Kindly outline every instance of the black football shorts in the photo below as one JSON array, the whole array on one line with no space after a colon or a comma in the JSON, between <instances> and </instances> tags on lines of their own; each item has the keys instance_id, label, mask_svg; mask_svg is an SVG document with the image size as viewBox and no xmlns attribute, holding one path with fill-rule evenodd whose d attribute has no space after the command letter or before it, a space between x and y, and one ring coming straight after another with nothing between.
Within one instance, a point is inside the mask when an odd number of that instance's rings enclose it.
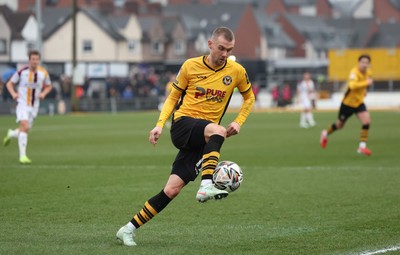
<instances>
[{"instance_id":1,"label":"black football shorts","mask_svg":"<svg viewBox=\"0 0 400 255\"><path fill-rule=\"evenodd\" d=\"M342 103L340 107L339 113L338 117L340 121L345 122L346 122L347 119L354 114L356 114L360 112L367 111L366 105L363 103L357 107L355 108L348 106Z\"/></svg>"},{"instance_id":2,"label":"black football shorts","mask_svg":"<svg viewBox=\"0 0 400 255\"><path fill-rule=\"evenodd\" d=\"M170 132L171 134L171 139L175 147L179 149L178 153L173 164L171 174L177 174L186 184L195 180L199 172L195 167L197 162L202 158L204 147L206 143L204 135L205 127L212 122L210 121L188 117L181 117L173 121Z\"/></svg>"}]
</instances>

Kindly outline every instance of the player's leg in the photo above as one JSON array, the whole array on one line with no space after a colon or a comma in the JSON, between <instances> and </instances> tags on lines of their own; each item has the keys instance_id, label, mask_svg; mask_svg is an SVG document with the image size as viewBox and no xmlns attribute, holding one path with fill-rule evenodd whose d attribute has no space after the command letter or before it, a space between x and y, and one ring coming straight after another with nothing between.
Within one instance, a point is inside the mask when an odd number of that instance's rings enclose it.
<instances>
[{"instance_id":1,"label":"player's leg","mask_svg":"<svg viewBox=\"0 0 400 255\"><path fill-rule=\"evenodd\" d=\"M305 109L303 109L300 114L300 122L299 126L302 128L308 128L308 126L306 117L307 111L306 113Z\"/></svg>"},{"instance_id":2,"label":"player's leg","mask_svg":"<svg viewBox=\"0 0 400 255\"><path fill-rule=\"evenodd\" d=\"M21 164L30 164L31 160L26 156L26 150L28 142L28 133L30 129L30 128L33 124L34 115L32 114L32 110L19 104L16 109L17 123L19 123L19 128L13 131L9 132L11 136L17 136L18 140L19 154L19 160Z\"/></svg>"},{"instance_id":3,"label":"player's leg","mask_svg":"<svg viewBox=\"0 0 400 255\"><path fill-rule=\"evenodd\" d=\"M312 103L310 99L308 99L305 105L305 118L307 123L312 127L316 125L313 114L312 109Z\"/></svg>"},{"instance_id":4,"label":"player's leg","mask_svg":"<svg viewBox=\"0 0 400 255\"><path fill-rule=\"evenodd\" d=\"M310 117L311 105L311 101L306 99L303 99L302 101L303 111L301 112L300 123L300 127L303 128L307 128L315 125L312 114Z\"/></svg>"},{"instance_id":5,"label":"player's leg","mask_svg":"<svg viewBox=\"0 0 400 255\"><path fill-rule=\"evenodd\" d=\"M124 245L129 246L135 246L136 244L133 239L134 231L149 221L160 212L179 194L182 189L186 184L178 175L171 174L167 182L167 183L162 191L145 202L144 207L134 216L130 222L120 228L116 235L117 239L121 240Z\"/></svg>"},{"instance_id":6,"label":"player's leg","mask_svg":"<svg viewBox=\"0 0 400 255\"><path fill-rule=\"evenodd\" d=\"M186 172L191 173L189 180L194 180L201 171L202 173L202 183L196 197L197 201L204 202L210 199L219 199L228 195L228 192L215 188L212 182L212 175L219 158L219 151L226 136L226 129L223 127L206 120L190 118L191 117L184 117L173 121L171 128L171 138L173 143L180 151L177 156L173 165L173 172L179 169L186 169ZM181 178L183 173L180 173Z\"/></svg>"},{"instance_id":7,"label":"player's leg","mask_svg":"<svg viewBox=\"0 0 400 255\"><path fill-rule=\"evenodd\" d=\"M19 136L20 130L21 129L17 128L13 130L12 129L8 129L7 133L3 140L3 144L4 146L8 146L12 138L18 138ZM19 123L21 119L28 119L28 114L27 109L19 106L17 106L16 113L17 121L15 122Z\"/></svg>"},{"instance_id":8,"label":"player's leg","mask_svg":"<svg viewBox=\"0 0 400 255\"><path fill-rule=\"evenodd\" d=\"M18 138L19 132L19 128L17 128L13 130L12 129L8 129L8 130L5 137L3 139L3 144L4 146L8 146L10 143L12 138Z\"/></svg>"},{"instance_id":9,"label":"player's leg","mask_svg":"<svg viewBox=\"0 0 400 255\"><path fill-rule=\"evenodd\" d=\"M368 156L372 154L372 153L367 147L367 143L369 130L370 124L370 116L369 112L365 110L365 111L358 112L357 115L358 118L362 124L360 136L360 141L359 146L357 152L361 154L368 155Z\"/></svg>"},{"instance_id":10,"label":"player's leg","mask_svg":"<svg viewBox=\"0 0 400 255\"><path fill-rule=\"evenodd\" d=\"M211 182L213 173L219 160L220 156L220 150L225 139L226 135L226 129L219 125L213 123L209 123L205 128L204 132L204 136L206 141L206 145L204 147L202 159L202 170L201 179L203 183Z\"/></svg>"},{"instance_id":11,"label":"player's leg","mask_svg":"<svg viewBox=\"0 0 400 255\"><path fill-rule=\"evenodd\" d=\"M347 106L342 103L340 108L339 110L338 117L337 121L329 126L326 130L322 130L320 137L320 144L322 148L326 148L328 140L328 135L330 135L336 131L337 130L339 130L343 128L348 118L354 113L355 109Z\"/></svg>"},{"instance_id":12,"label":"player's leg","mask_svg":"<svg viewBox=\"0 0 400 255\"><path fill-rule=\"evenodd\" d=\"M306 113L306 117L307 121L311 127L314 127L316 124L315 119L314 121L314 116L312 111L311 109Z\"/></svg>"},{"instance_id":13,"label":"player's leg","mask_svg":"<svg viewBox=\"0 0 400 255\"><path fill-rule=\"evenodd\" d=\"M201 184L196 196L197 201L201 202L205 202L210 199L220 199L226 197L228 194L228 192L220 190L214 187L212 181L212 177L219 160L220 156L220 150L224 141L226 137L226 129L222 126L218 125L214 123L210 123L205 127L204 132L204 138L206 142L205 146L204 146L202 158L200 162L201 164Z\"/></svg>"},{"instance_id":14,"label":"player's leg","mask_svg":"<svg viewBox=\"0 0 400 255\"><path fill-rule=\"evenodd\" d=\"M26 153L28 142L28 135L30 127L29 120L21 120L20 122L18 139L19 151L19 160L21 164L30 164L31 162L31 160L27 157Z\"/></svg>"}]
</instances>

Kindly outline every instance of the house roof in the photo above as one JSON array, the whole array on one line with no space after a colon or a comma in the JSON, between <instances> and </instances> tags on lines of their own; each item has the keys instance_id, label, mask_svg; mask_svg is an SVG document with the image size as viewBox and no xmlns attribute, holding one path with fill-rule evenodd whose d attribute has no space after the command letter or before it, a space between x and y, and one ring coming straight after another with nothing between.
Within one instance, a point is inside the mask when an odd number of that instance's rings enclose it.
<instances>
[{"instance_id":1,"label":"house roof","mask_svg":"<svg viewBox=\"0 0 400 255\"><path fill-rule=\"evenodd\" d=\"M83 8L85 9L80 9L89 16L96 23L109 35L114 39L118 41L119 40L123 40L125 39L123 35L122 35L118 32L118 28L114 25L114 23L110 21L109 16L106 16L102 13L96 9L92 8Z\"/></svg>"},{"instance_id":2,"label":"house roof","mask_svg":"<svg viewBox=\"0 0 400 255\"><path fill-rule=\"evenodd\" d=\"M315 0L284 0L285 5L288 6L298 6L309 5L313 5L315 4Z\"/></svg>"},{"instance_id":3,"label":"house roof","mask_svg":"<svg viewBox=\"0 0 400 255\"><path fill-rule=\"evenodd\" d=\"M174 30L179 22L179 17L175 16L170 16L168 17L163 17L162 23L163 27L164 30L168 39L171 40L173 39L173 35L171 34L175 31Z\"/></svg>"},{"instance_id":4,"label":"house roof","mask_svg":"<svg viewBox=\"0 0 400 255\"><path fill-rule=\"evenodd\" d=\"M329 0L330 3L334 9L340 13L342 17L351 17L353 14L360 6L363 2L365 0Z\"/></svg>"},{"instance_id":5,"label":"house roof","mask_svg":"<svg viewBox=\"0 0 400 255\"><path fill-rule=\"evenodd\" d=\"M58 30L58 28L65 24L69 19L71 16L71 12L72 12L71 8L64 8L46 7L48 8L44 8L42 17L44 26L42 32L44 40L45 39L49 38L52 34Z\"/></svg>"},{"instance_id":6,"label":"house roof","mask_svg":"<svg viewBox=\"0 0 400 255\"><path fill-rule=\"evenodd\" d=\"M164 12L165 15L181 15L182 21L187 29L188 30L193 32L189 38L190 39L197 35L197 31L202 31L210 35L214 29L219 26L225 26L235 30L239 23L242 14L248 4L228 4L216 3L218 4L202 5L193 4L175 5L170 5L165 7Z\"/></svg>"},{"instance_id":7,"label":"house roof","mask_svg":"<svg viewBox=\"0 0 400 255\"><path fill-rule=\"evenodd\" d=\"M145 42L151 39L148 33L154 25L155 24L160 23L160 18L159 16L147 15L142 15L138 16L138 21L141 28L143 32L143 36L142 40Z\"/></svg>"},{"instance_id":8,"label":"house roof","mask_svg":"<svg viewBox=\"0 0 400 255\"><path fill-rule=\"evenodd\" d=\"M266 15L262 10L256 9L254 11L254 15L257 22L264 35L265 35L269 46L283 48L291 48L295 47L295 43L293 41L286 33L277 22L275 22L277 15Z\"/></svg>"},{"instance_id":9,"label":"house roof","mask_svg":"<svg viewBox=\"0 0 400 255\"><path fill-rule=\"evenodd\" d=\"M27 13L15 13L10 17L10 21L12 29L12 38L15 39L24 39L22 35L22 31L26 24L28 20L31 16L33 14Z\"/></svg>"},{"instance_id":10,"label":"house roof","mask_svg":"<svg viewBox=\"0 0 400 255\"><path fill-rule=\"evenodd\" d=\"M230 3L237 4L252 4L258 6L264 6L268 4L269 0L218 0L214 2L221 3L227 3L232 4Z\"/></svg>"},{"instance_id":11,"label":"house roof","mask_svg":"<svg viewBox=\"0 0 400 255\"><path fill-rule=\"evenodd\" d=\"M43 32L43 36L46 40L72 17L72 12L71 8L57 8L49 7L44 9L43 14L43 21L44 25ZM84 9L80 9L77 11L81 11L84 13L90 18L106 33L115 40L122 40L126 39L118 32L118 24L121 23L116 23L107 16L103 15L101 12L96 9L90 8L86 8Z\"/></svg>"},{"instance_id":12,"label":"house roof","mask_svg":"<svg viewBox=\"0 0 400 255\"><path fill-rule=\"evenodd\" d=\"M303 16L291 14L285 14L285 16L292 25L300 33L311 42L315 49L320 50L326 50L330 48L341 48L345 47L345 43L336 33L336 29L332 26L328 25L322 17Z\"/></svg>"},{"instance_id":13,"label":"house roof","mask_svg":"<svg viewBox=\"0 0 400 255\"><path fill-rule=\"evenodd\" d=\"M117 29L122 29L126 27L129 21L130 17L130 15L113 15L109 17L109 21L113 23L114 27L119 28Z\"/></svg>"},{"instance_id":14,"label":"house roof","mask_svg":"<svg viewBox=\"0 0 400 255\"><path fill-rule=\"evenodd\" d=\"M2 13L5 17L10 16L14 13L8 6L9 5L0 5L0 13Z\"/></svg>"},{"instance_id":15,"label":"house roof","mask_svg":"<svg viewBox=\"0 0 400 255\"><path fill-rule=\"evenodd\" d=\"M391 3L399 10L400 10L400 0L390 0Z\"/></svg>"},{"instance_id":16,"label":"house roof","mask_svg":"<svg viewBox=\"0 0 400 255\"><path fill-rule=\"evenodd\" d=\"M33 14L26 12L14 12L6 5L0 5L0 13L3 14L3 15L11 30L11 35L12 39L17 40L24 39L22 35L22 31L27 22L29 18Z\"/></svg>"},{"instance_id":17,"label":"house roof","mask_svg":"<svg viewBox=\"0 0 400 255\"><path fill-rule=\"evenodd\" d=\"M379 31L373 38L368 46L371 47L387 47L391 48L394 47L398 47L400 44L400 27L398 23L383 23L379 25Z\"/></svg>"},{"instance_id":18,"label":"house roof","mask_svg":"<svg viewBox=\"0 0 400 255\"><path fill-rule=\"evenodd\" d=\"M345 44L346 47L365 47L367 42L367 41L371 28L374 24L374 18L360 18L356 19L352 18L342 18L338 19L326 19L326 23L336 28L337 34Z\"/></svg>"},{"instance_id":19,"label":"house roof","mask_svg":"<svg viewBox=\"0 0 400 255\"><path fill-rule=\"evenodd\" d=\"M147 16L138 16L138 20L141 27L143 31L147 31L152 27L154 23L158 22L158 18L155 16L149 16L145 15Z\"/></svg>"}]
</instances>

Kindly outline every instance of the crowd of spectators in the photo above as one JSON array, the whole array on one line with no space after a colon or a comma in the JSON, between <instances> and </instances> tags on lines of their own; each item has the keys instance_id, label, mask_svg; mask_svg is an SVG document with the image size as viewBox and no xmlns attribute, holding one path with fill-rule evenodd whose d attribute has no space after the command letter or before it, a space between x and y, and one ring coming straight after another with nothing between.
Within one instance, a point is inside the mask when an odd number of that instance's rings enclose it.
<instances>
[{"instance_id":1,"label":"crowd of spectators","mask_svg":"<svg viewBox=\"0 0 400 255\"><path fill-rule=\"evenodd\" d=\"M129 100L136 97L163 96L165 93L165 85L170 81L170 77L174 75L173 73L168 71L164 72L155 72L152 68L147 71L143 71L133 72L130 77L108 77L104 79L92 78L87 78L83 84L75 89L77 98L91 98L95 99L102 98L116 98L124 100ZM59 80L59 85L55 86L59 92L59 97L65 99L71 97L72 89L72 80L70 76L62 75Z\"/></svg>"},{"instance_id":2,"label":"crowd of spectators","mask_svg":"<svg viewBox=\"0 0 400 255\"><path fill-rule=\"evenodd\" d=\"M146 69L134 69L129 77L117 77L93 78L87 77L84 83L75 87L75 94L78 99L88 98L93 99L98 99L115 98L125 100L130 100L136 97L142 97L156 96L163 97L165 94L165 89L166 85L176 74L169 71L157 72L152 68L148 68ZM67 99L71 98L72 88L73 84L71 76L66 75L62 75L58 77L51 76L51 78L54 89L48 96L49 99ZM1 97L0 101L8 101L12 99L4 85L9 81L0 79L0 91Z\"/></svg>"}]
</instances>

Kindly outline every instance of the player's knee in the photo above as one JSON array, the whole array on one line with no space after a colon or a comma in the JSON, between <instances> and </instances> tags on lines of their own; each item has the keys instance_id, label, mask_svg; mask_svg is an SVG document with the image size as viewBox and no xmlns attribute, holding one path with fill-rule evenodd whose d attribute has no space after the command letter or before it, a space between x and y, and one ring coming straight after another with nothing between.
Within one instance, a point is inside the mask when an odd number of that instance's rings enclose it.
<instances>
[{"instance_id":1,"label":"player's knee","mask_svg":"<svg viewBox=\"0 0 400 255\"><path fill-rule=\"evenodd\" d=\"M227 134L227 131L225 127L218 125L214 130L213 136L214 135L219 135L225 138L226 138Z\"/></svg>"},{"instance_id":2,"label":"player's knee","mask_svg":"<svg viewBox=\"0 0 400 255\"><path fill-rule=\"evenodd\" d=\"M337 129L342 129L344 127L345 123L345 122L340 121L336 123L336 125Z\"/></svg>"},{"instance_id":3,"label":"player's knee","mask_svg":"<svg viewBox=\"0 0 400 255\"><path fill-rule=\"evenodd\" d=\"M211 136L216 135L223 137L225 139L227 135L227 131L226 128L217 124L212 123L207 126L204 133L207 141L208 143L208 140Z\"/></svg>"},{"instance_id":4,"label":"player's knee","mask_svg":"<svg viewBox=\"0 0 400 255\"><path fill-rule=\"evenodd\" d=\"M183 189L180 187L168 186L164 188L164 192L168 197L172 199L176 197L180 192Z\"/></svg>"},{"instance_id":5,"label":"player's knee","mask_svg":"<svg viewBox=\"0 0 400 255\"><path fill-rule=\"evenodd\" d=\"M30 127L29 123L23 122L21 122L20 125L19 130L20 128L20 131L27 133L29 132Z\"/></svg>"}]
</instances>

